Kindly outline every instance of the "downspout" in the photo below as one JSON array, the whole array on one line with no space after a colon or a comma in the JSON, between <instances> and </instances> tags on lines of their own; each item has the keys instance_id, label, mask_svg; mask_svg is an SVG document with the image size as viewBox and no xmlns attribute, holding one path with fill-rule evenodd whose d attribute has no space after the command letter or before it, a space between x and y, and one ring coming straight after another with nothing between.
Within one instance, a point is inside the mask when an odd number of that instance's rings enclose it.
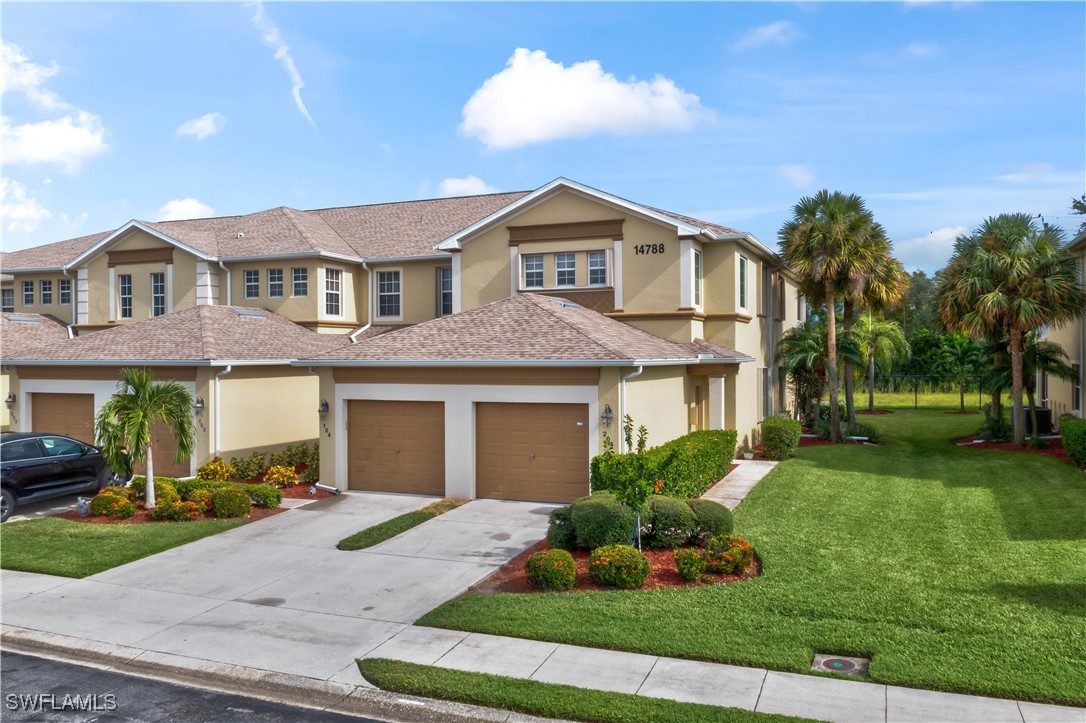
<instances>
[{"instance_id":1,"label":"downspout","mask_svg":"<svg viewBox=\"0 0 1086 723\"><path fill-rule=\"evenodd\" d=\"M363 259L362 266L363 270L367 271L368 276L367 283L367 323L361 328L349 335L350 344L358 343L356 337L367 330L372 326L373 316L373 296L372 292L373 286L373 270L367 266L366 262ZM314 374L312 367L310 367L310 372Z\"/></svg>"},{"instance_id":2,"label":"downspout","mask_svg":"<svg viewBox=\"0 0 1086 723\"><path fill-rule=\"evenodd\" d=\"M215 457L221 457L221 378L232 371L232 365L227 365L224 369L215 375L215 382L214 386L215 398Z\"/></svg>"},{"instance_id":3,"label":"downspout","mask_svg":"<svg viewBox=\"0 0 1086 723\"><path fill-rule=\"evenodd\" d=\"M78 284L72 286L74 287L70 290L71 297L71 323L67 324L67 334L69 339L71 339L75 336L73 328L77 322L77 288L73 288ZM62 268L63 275L71 281L71 278L66 267Z\"/></svg>"},{"instance_id":4,"label":"downspout","mask_svg":"<svg viewBox=\"0 0 1086 723\"><path fill-rule=\"evenodd\" d=\"M224 264L223 260L219 260L218 265L226 274L226 306L232 306L232 295L231 272Z\"/></svg>"},{"instance_id":5,"label":"downspout","mask_svg":"<svg viewBox=\"0 0 1086 723\"><path fill-rule=\"evenodd\" d=\"M627 406L626 399L626 381L635 378L642 374L644 367L640 364L635 371L621 377L620 388L619 418L621 425L625 423L626 410ZM625 434L620 434L620 452L625 453L630 451L626 449Z\"/></svg>"}]
</instances>

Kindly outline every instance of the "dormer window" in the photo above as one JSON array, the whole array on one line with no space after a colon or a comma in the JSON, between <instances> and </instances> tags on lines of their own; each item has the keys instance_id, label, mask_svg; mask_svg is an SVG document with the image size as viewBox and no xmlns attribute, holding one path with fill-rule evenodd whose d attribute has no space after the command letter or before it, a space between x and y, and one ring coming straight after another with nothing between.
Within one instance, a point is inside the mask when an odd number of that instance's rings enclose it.
<instances>
[{"instance_id":1,"label":"dormer window","mask_svg":"<svg viewBox=\"0 0 1086 723\"><path fill-rule=\"evenodd\" d=\"M555 256L556 266L556 285L560 287L565 286L576 286L576 255L571 253L560 253Z\"/></svg>"}]
</instances>

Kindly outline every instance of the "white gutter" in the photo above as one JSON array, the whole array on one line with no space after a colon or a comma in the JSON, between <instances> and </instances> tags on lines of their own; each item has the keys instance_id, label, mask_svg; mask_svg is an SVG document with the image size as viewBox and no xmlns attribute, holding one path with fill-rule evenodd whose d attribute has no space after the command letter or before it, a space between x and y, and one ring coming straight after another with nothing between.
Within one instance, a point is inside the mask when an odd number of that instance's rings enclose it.
<instances>
[{"instance_id":1,"label":"white gutter","mask_svg":"<svg viewBox=\"0 0 1086 723\"><path fill-rule=\"evenodd\" d=\"M225 369L215 375L214 385L215 421L215 457L221 457L221 378L232 371L232 365L227 365Z\"/></svg>"},{"instance_id":2,"label":"white gutter","mask_svg":"<svg viewBox=\"0 0 1086 723\"><path fill-rule=\"evenodd\" d=\"M644 369L644 365L639 365L635 371L621 377L620 388L619 417L621 425L625 423L625 419L627 404L626 384L627 380L635 378L641 375ZM629 451L626 448L625 434L620 434L620 452L625 453Z\"/></svg>"},{"instance_id":3,"label":"white gutter","mask_svg":"<svg viewBox=\"0 0 1086 723\"><path fill-rule=\"evenodd\" d=\"M286 260L290 259L313 258L328 258L355 263L362 261L360 257L351 256L329 252L319 251L310 251L306 252L301 252L281 254L266 254L235 256L224 256L217 259L221 262L272 261L280 259Z\"/></svg>"},{"instance_id":4,"label":"white gutter","mask_svg":"<svg viewBox=\"0 0 1086 723\"><path fill-rule=\"evenodd\" d=\"M226 306L232 306L231 272L224 264L223 260L219 259L218 265L222 270L226 272L226 291L227 289L226 302ZM221 302L221 295L220 300Z\"/></svg>"},{"instance_id":5,"label":"white gutter","mask_svg":"<svg viewBox=\"0 0 1086 723\"><path fill-rule=\"evenodd\" d=\"M314 358L297 360L290 362L292 366L352 367L519 367L618 367L641 366L674 366L706 363L711 364L732 364L756 361L754 357L726 358L716 357L709 359L697 357L684 358L640 360L606 360L592 359L560 360L544 359L534 360L507 360L479 359L457 360L408 360L386 359L358 360L337 360Z\"/></svg>"},{"instance_id":6,"label":"white gutter","mask_svg":"<svg viewBox=\"0 0 1086 723\"><path fill-rule=\"evenodd\" d=\"M373 316L373 302L374 298L373 287L373 269L368 267L366 261L362 261L362 268L368 273L367 282L367 322L363 327L352 333L348 337L351 344L357 343L356 337L367 330L372 326ZM313 367L310 367L311 372Z\"/></svg>"},{"instance_id":7,"label":"white gutter","mask_svg":"<svg viewBox=\"0 0 1086 723\"><path fill-rule=\"evenodd\" d=\"M191 367L254 366L285 365L294 363L290 358L253 360L157 360L135 359L106 359L100 358L92 360L61 360L53 359L49 360L31 359L5 359L5 364L24 366L70 366L89 367L112 366L167 367Z\"/></svg>"}]
</instances>

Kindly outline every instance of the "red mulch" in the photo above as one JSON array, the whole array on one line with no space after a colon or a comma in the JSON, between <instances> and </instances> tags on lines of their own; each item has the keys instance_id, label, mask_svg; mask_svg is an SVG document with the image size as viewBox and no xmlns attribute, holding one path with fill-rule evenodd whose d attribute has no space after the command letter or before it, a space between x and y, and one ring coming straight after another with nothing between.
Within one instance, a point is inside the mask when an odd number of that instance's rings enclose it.
<instances>
[{"instance_id":1,"label":"red mulch","mask_svg":"<svg viewBox=\"0 0 1086 723\"><path fill-rule=\"evenodd\" d=\"M854 412L858 415L882 415L893 414L894 412L890 410L875 409L873 410L857 410Z\"/></svg>"},{"instance_id":2,"label":"red mulch","mask_svg":"<svg viewBox=\"0 0 1086 723\"><path fill-rule=\"evenodd\" d=\"M732 463L729 468L728 472L725 476L736 469L736 468L740 465L736 463Z\"/></svg>"},{"instance_id":3,"label":"red mulch","mask_svg":"<svg viewBox=\"0 0 1086 723\"><path fill-rule=\"evenodd\" d=\"M688 582L676 571L672 550L653 550L647 548L643 550L650 563L651 572L642 589L659 589L683 587L692 587L741 581L756 577L762 572L758 557L744 575L709 574L710 582ZM507 563L477 585L474 590L484 593L530 593L543 591L527 580L524 568L527 558L536 552L550 548L545 540L537 543ZM574 590L610 590L592 582L588 575L589 551L573 551L573 556L578 570Z\"/></svg>"},{"instance_id":4,"label":"red mulch","mask_svg":"<svg viewBox=\"0 0 1086 723\"><path fill-rule=\"evenodd\" d=\"M284 498L301 499L313 499L311 500L323 499L334 494L325 490L317 489L315 494L309 494L309 488L313 485L305 484L300 484L281 488Z\"/></svg>"},{"instance_id":5,"label":"red mulch","mask_svg":"<svg viewBox=\"0 0 1086 723\"><path fill-rule=\"evenodd\" d=\"M811 437L801 437L798 447L807 447L829 445L834 444L829 440L822 439Z\"/></svg>"},{"instance_id":6,"label":"red mulch","mask_svg":"<svg viewBox=\"0 0 1086 723\"><path fill-rule=\"evenodd\" d=\"M955 410L953 411L945 411L944 414L959 415L973 415L980 413L977 411L967 410L965 411Z\"/></svg>"},{"instance_id":7,"label":"red mulch","mask_svg":"<svg viewBox=\"0 0 1086 723\"><path fill-rule=\"evenodd\" d=\"M974 443L974 439L979 441L980 437L970 436L952 440L952 444L978 449L985 449L1040 454L1053 457L1072 466L1077 466L1068 456L1065 450L1061 439L1045 440L1046 447L1039 449L1019 446L1011 442L995 442L981 441Z\"/></svg>"},{"instance_id":8,"label":"red mulch","mask_svg":"<svg viewBox=\"0 0 1086 723\"><path fill-rule=\"evenodd\" d=\"M150 519L150 512L144 509L141 502L137 502L137 512L131 518L96 516L80 517L76 509L54 515L54 516L79 522L97 524L130 524L153 523L162 522ZM255 521L286 511L286 508L279 508L271 509L254 507L245 519ZM196 519L219 519L208 514Z\"/></svg>"}]
</instances>

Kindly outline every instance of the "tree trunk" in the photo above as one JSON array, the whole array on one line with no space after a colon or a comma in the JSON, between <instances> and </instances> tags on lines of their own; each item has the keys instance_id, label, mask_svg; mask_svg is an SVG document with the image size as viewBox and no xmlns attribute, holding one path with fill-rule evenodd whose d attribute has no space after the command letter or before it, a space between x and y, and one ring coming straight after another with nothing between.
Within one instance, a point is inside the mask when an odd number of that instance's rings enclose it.
<instances>
[{"instance_id":1,"label":"tree trunk","mask_svg":"<svg viewBox=\"0 0 1086 723\"><path fill-rule=\"evenodd\" d=\"M1012 375L1012 421L1014 429L1014 443L1020 446L1025 446L1025 419L1023 403L1023 371L1024 337L1023 330L1012 328L1010 332L1010 348Z\"/></svg>"},{"instance_id":2,"label":"tree trunk","mask_svg":"<svg viewBox=\"0 0 1086 723\"><path fill-rule=\"evenodd\" d=\"M831 441L837 444L841 439L841 423L838 406L839 400L837 360L836 338L835 299L834 291L831 284L827 281L826 300L827 338L827 353L826 368L830 411L829 409L830 431Z\"/></svg>"},{"instance_id":3,"label":"tree trunk","mask_svg":"<svg viewBox=\"0 0 1086 723\"><path fill-rule=\"evenodd\" d=\"M1031 423L1031 445L1036 447L1039 442L1039 435L1034 391L1032 387L1027 387L1025 389Z\"/></svg>"},{"instance_id":4,"label":"tree trunk","mask_svg":"<svg viewBox=\"0 0 1086 723\"><path fill-rule=\"evenodd\" d=\"M868 411L874 411L874 391L873 389L875 381L875 359L873 351L869 354L868 367Z\"/></svg>"},{"instance_id":5,"label":"tree trunk","mask_svg":"<svg viewBox=\"0 0 1086 723\"><path fill-rule=\"evenodd\" d=\"M155 508L155 503L153 465L153 453L152 449L149 445L146 450L146 474L145 497L145 502L144 507L149 510Z\"/></svg>"},{"instance_id":6,"label":"tree trunk","mask_svg":"<svg viewBox=\"0 0 1086 723\"><path fill-rule=\"evenodd\" d=\"M959 381L960 385L960 412L963 413L965 412L965 407L964 400L966 388L966 382L963 378Z\"/></svg>"},{"instance_id":7,"label":"tree trunk","mask_svg":"<svg viewBox=\"0 0 1086 723\"><path fill-rule=\"evenodd\" d=\"M854 393L854 375L851 361L846 360L843 365L843 370L845 386L846 404L846 417L850 426L856 424ZM855 310L846 295L844 306L844 314L843 323L846 336L850 334L854 321Z\"/></svg>"}]
</instances>

